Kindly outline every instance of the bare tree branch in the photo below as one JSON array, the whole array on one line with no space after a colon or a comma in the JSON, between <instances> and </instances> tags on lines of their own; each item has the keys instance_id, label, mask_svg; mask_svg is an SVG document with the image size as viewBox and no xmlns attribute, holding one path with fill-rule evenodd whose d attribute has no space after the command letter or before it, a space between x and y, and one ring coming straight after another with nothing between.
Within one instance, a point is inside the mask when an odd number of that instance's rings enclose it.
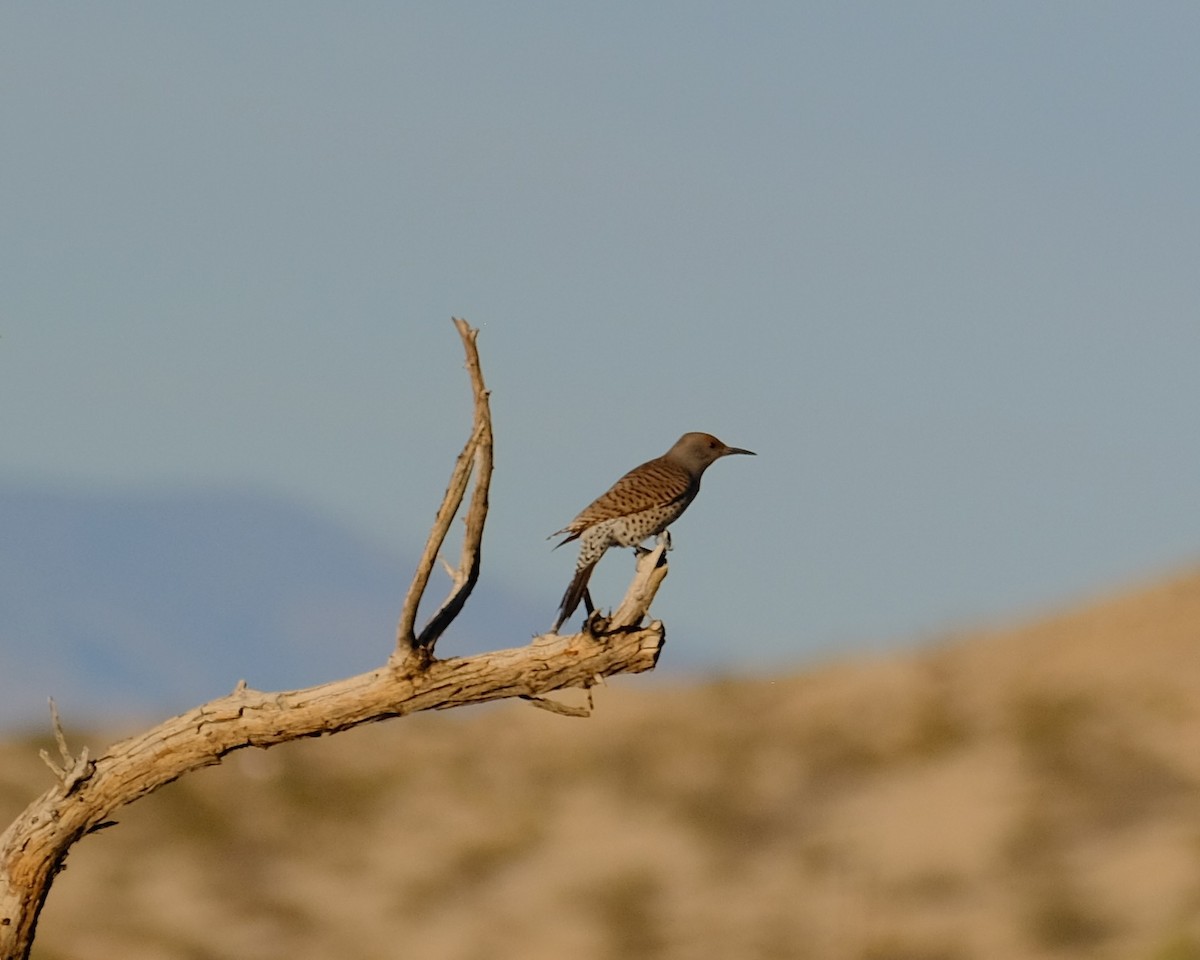
<instances>
[{"instance_id":1,"label":"bare tree branch","mask_svg":"<svg viewBox=\"0 0 1200 960\"><path fill-rule=\"evenodd\" d=\"M668 571L666 559L666 545L660 544L652 549L639 555L635 576L621 603L609 619L606 630L625 630L635 628L643 620L656 593Z\"/></svg>"},{"instance_id":2,"label":"bare tree branch","mask_svg":"<svg viewBox=\"0 0 1200 960\"><path fill-rule=\"evenodd\" d=\"M481 568L481 545L488 508L488 495L493 466L493 440L488 391L485 387L475 342L478 331L471 329L462 319L455 319L455 324L464 342L474 398L474 438L475 478L471 501L465 521L465 530L461 556L452 591L419 635L416 643L430 655L440 636L461 611L474 588Z\"/></svg>"},{"instance_id":3,"label":"bare tree branch","mask_svg":"<svg viewBox=\"0 0 1200 960\"><path fill-rule=\"evenodd\" d=\"M266 748L295 739L336 733L356 726L419 712L519 696L544 709L571 716L588 716L591 708L590 688L609 675L653 670L665 639L661 622L642 625L666 569L661 549L643 555L625 600L608 621L593 615L580 635L542 634L526 646L469 657L434 660L432 653L435 642L462 609L478 578L492 464L492 434L489 407L475 344L477 332L460 320L454 320L465 347L475 401L472 433L460 456L402 608L395 650L383 666L367 673L305 689L272 693L256 691L240 680L233 692L113 745L92 760L85 746L76 757L69 749L53 702L52 721L62 765L41 751L58 782L30 805L0 836L0 960L27 960L45 898L72 845L87 834L111 825L112 812L191 771L218 763L230 753L248 747ZM417 610L450 525L474 473L475 487L469 504L460 566L453 572L451 592L418 637L414 630ZM587 709L546 700L542 694L572 687L588 690Z\"/></svg>"},{"instance_id":4,"label":"bare tree branch","mask_svg":"<svg viewBox=\"0 0 1200 960\"><path fill-rule=\"evenodd\" d=\"M492 432L489 402L476 347L477 330L473 329L461 318L453 321L463 342L474 399L474 421L471 434L457 461L424 551L404 602L397 630L397 657L407 657L419 652L426 658L430 657L436 641L461 610L477 582L480 566L480 547L488 506L488 491L492 469ZM463 501L473 470L478 470L472 499L468 513L461 561L449 596L418 637L414 629L419 605L451 524Z\"/></svg>"}]
</instances>

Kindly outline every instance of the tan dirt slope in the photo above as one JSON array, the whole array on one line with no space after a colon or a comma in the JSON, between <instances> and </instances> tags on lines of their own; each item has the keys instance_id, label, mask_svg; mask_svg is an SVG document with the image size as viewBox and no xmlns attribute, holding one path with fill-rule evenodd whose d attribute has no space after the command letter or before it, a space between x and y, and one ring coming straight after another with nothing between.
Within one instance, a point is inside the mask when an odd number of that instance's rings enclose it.
<instances>
[{"instance_id":1,"label":"tan dirt slope","mask_svg":"<svg viewBox=\"0 0 1200 960\"><path fill-rule=\"evenodd\" d=\"M667 687L640 678L597 690L597 714L587 721L556 717L521 704L409 719L325 740L236 755L225 766L193 775L122 812L120 825L82 841L51 894L34 955L42 960L421 957L442 960L841 958L872 960L1083 957L1200 960L1200 573L1192 573L1023 626L973 635L903 656L839 663L794 676ZM30 741L0 749L0 818L6 820L50 781Z\"/></svg>"}]
</instances>

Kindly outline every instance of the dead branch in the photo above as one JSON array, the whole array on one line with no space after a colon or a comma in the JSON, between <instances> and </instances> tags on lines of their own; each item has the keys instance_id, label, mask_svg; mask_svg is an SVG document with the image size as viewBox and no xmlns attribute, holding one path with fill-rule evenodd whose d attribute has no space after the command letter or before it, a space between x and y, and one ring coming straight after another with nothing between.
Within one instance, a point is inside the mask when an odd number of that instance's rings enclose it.
<instances>
[{"instance_id":1,"label":"dead branch","mask_svg":"<svg viewBox=\"0 0 1200 960\"><path fill-rule=\"evenodd\" d=\"M41 753L59 781L30 805L0 836L0 960L27 960L44 900L72 845L86 834L111 825L112 812L194 770L221 762L231 752L249 747L266 748L296 739L336 733L356 726L414 713L519 697L557 713L585 717L590 711L590 688L607 676L653 670L665 639L660 621L641 626L666 569L660 549L641 557L627 597L608 622L592 617L585 632L574 635L543 634L526 646L469 657L435 660L432 648L466 602L478 578L492 464L492 435L489 406L475 344L477 331L455 319L466 352L474 399L474 425L455 469L402 607L395 649L384 666L367 673L305 689L272 693L253 690L242 679L232 692L111 746L93 760L85 746L76 757L69 749L53 702L51 718L62 764ZM474 476L459 567L454 569L450 594L418 636L414 628L418 608L447 533ZM589 708L577 708L545 700L541 694L573 687L588 690Z\"/></svg>"},{"instance_id":2,"label":"dead branch","mask_svg":"<svg viewBox=\"0 0 1200 960\"><path fill-rule=\"evenodd\" d=\"M428 659L438 638L462 609L478 578L482 535L488 507L488 492L492 469L492 432L489 402L476 347L477 332L463 320L455 317L454 322L463 342L474 399L474 422L471 434L457 461L432 529L403 605L397 631L397 649L394 656L403 658L418 654ZM467 518L460 565L454 573L451 593L418 637L414 629L418 608L452 521L460 508L474 470L479 470Z\"/></svg>"}]
</instances>

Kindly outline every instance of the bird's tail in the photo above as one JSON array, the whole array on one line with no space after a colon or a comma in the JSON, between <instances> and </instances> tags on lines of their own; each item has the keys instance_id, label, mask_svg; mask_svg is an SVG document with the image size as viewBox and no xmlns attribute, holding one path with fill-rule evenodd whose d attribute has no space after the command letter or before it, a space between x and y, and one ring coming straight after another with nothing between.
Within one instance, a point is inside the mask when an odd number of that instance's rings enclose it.
<instances>
[{"instance_id":1,"label":"bird's tail","mask_svg":"<svg viewBox=\"0 0 1200 960\"><path fill-rule=\"evenodd\" d=\"M579 566L561 601L559 615L551 632L557 633L562 624L573 614L587 593L588 584L593 570L598 560L593 560L592 562Z\"/></svg>"}]
</instances>

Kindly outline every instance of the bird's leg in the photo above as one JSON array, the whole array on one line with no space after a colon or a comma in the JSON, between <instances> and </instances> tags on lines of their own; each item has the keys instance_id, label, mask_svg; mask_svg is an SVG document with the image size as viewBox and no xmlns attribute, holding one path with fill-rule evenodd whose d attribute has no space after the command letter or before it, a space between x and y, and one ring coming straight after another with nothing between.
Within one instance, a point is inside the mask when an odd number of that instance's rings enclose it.
<instances>
[{"instance_id":1,"label":"bird's leg","mask_svg":"<svg viewBox=\"0 0 1200 960\"><path fill-rule=\"evenodd\" d=\"M594 611L594 607L592 599L590 595L590 590L585 586L582 598L589 618Z\"/></svg>"},{"instance_id":2,"label":"bird's leg","mask_svg":"<svg viewBox=\"0 0 1200 960\"><path fill-rule=\"evenodd\" d=\"M671 534L670 530L665 530L654 538L654 547L666 546L667 550L671 550ZM634 544L634 556L640 559L655 548L649 547L642 544Z\"/></svg>"}]
</instances>

